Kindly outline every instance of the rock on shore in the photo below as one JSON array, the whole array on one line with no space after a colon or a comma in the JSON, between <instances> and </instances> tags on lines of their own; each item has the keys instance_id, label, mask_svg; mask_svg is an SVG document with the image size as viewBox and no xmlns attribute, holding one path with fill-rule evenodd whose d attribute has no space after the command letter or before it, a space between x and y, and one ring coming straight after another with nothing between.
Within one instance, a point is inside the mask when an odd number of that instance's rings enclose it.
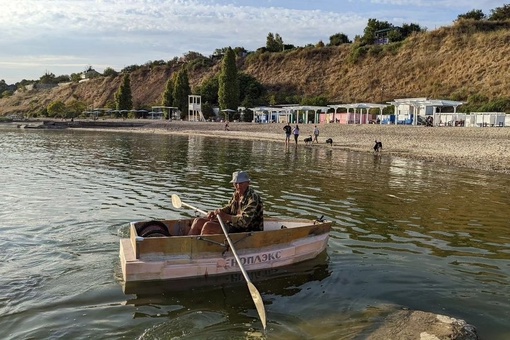
<instances>
[{"instance_id":1,"label":"rock on shore","mask_svg":"<svg viewBox=\"0 0 510 340\"><path fill-rule=\"evenodd\" d=\"M475 340L479 339L475 328L462 320L452 318L447 316L419 311L399 311L386 318L385 323L378 329L367 337L367 340L384 340L388 339L397 340L406 340L410 339L431 340L449 339L466 340Z\"/></svg>"}]
</instances>

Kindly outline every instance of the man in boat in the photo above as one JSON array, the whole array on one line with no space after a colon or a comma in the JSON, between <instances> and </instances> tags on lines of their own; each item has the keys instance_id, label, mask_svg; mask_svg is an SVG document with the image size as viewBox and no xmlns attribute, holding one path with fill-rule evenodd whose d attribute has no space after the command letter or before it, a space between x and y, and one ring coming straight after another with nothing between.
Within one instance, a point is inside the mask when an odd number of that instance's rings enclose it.
<instances>
[{"instance_id":1,"label":"man in boat","mask_svg":"<svg viewBox=\"0 0 510 340\"><path fill-rule=\"evenodd\" d=\"M206 218L199 217L194 220L188 235L222 234L222 229L217 217L218 215L223 222L229 233L253 231L263 231L263 203L260 196L254 189L250 187L250 179L247 172L243 171L237 171L232 174L232 179L229 183L233 183L235 190L229 203L223 207L214 211L208 213Z\"/></svg>"}]
</instances>

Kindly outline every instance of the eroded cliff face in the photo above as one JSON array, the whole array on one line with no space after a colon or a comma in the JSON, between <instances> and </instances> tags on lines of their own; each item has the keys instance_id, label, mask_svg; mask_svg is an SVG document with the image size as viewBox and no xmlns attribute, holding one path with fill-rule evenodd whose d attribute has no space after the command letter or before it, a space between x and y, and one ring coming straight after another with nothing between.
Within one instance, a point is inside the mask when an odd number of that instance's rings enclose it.
<instances>
[{"instance_id":1,"label":"eroded cliff face","mask_svg":"<svg viewBox=\"0 0 510 340\"><path fill-rule=\"evenodd\" d=\"M269 93L283 93L309 97L324 96L330 103L365 102L381 102L396 98L413 97L445 98L465 101L473 94L483 96L490 100L497 98L510 98L510 21L480 32L469 25L457 25L415 35L398 45L359 47L355 44L348 44L336 47L314 47L302 48L280 53L254 53L238 61L239 70L253 76L269 89ZM73 100L83 101L92 107L105 107L107 103L112 101L121 81L121 76L113 77L102 77L78 84L63 85L52 89L26 91L0 100L0 116L12 113L32 113L40 111L51 103L58 100L68 103ZM163 66L141 68L131 74L131 85L134 108L160 105L166 82L178 70ZM204 80L220 72L220 64L218 60L212 67L190 70L189 75L192 91Z\"/></svg>"}]
</instances>

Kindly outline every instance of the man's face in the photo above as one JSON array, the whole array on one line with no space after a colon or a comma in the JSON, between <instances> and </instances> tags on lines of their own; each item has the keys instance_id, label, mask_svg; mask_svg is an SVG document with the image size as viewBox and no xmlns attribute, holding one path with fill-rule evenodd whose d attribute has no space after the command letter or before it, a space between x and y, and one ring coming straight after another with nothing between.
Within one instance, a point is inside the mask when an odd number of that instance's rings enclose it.
<instances>
[{"instance_id":1,"label":"man's face","mask_svg":"<svg viewBox=\"0 0 510 340\"><path fill-rule=\"evenodd\" d=\"M249 186L249 182L244 182L240 183L234 183L234 186L237 193L242 194L244 193Z\"/></svg>"}]
</instances>

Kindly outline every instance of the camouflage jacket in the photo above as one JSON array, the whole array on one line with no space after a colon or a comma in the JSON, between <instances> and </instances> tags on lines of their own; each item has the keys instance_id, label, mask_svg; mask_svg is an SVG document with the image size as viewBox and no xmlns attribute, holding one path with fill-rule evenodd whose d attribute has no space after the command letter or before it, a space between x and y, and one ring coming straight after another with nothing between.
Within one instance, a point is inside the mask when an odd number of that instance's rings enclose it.
<instances>
[{"instance_id":1,"label":"camouflage jacket","mask_svg":"<svg viewBox=\"0 0 510 340\"><path fill-rule=\"evenodd\" d=\"M263 203L259 194L254 191L251 187L248 187L242 200L239 204L235 191L228 204L221 208L222 211L228 214L233 215L232 220L228 225L229 232L261 231L263 230Z\"/></svg>"}]
</instances>

